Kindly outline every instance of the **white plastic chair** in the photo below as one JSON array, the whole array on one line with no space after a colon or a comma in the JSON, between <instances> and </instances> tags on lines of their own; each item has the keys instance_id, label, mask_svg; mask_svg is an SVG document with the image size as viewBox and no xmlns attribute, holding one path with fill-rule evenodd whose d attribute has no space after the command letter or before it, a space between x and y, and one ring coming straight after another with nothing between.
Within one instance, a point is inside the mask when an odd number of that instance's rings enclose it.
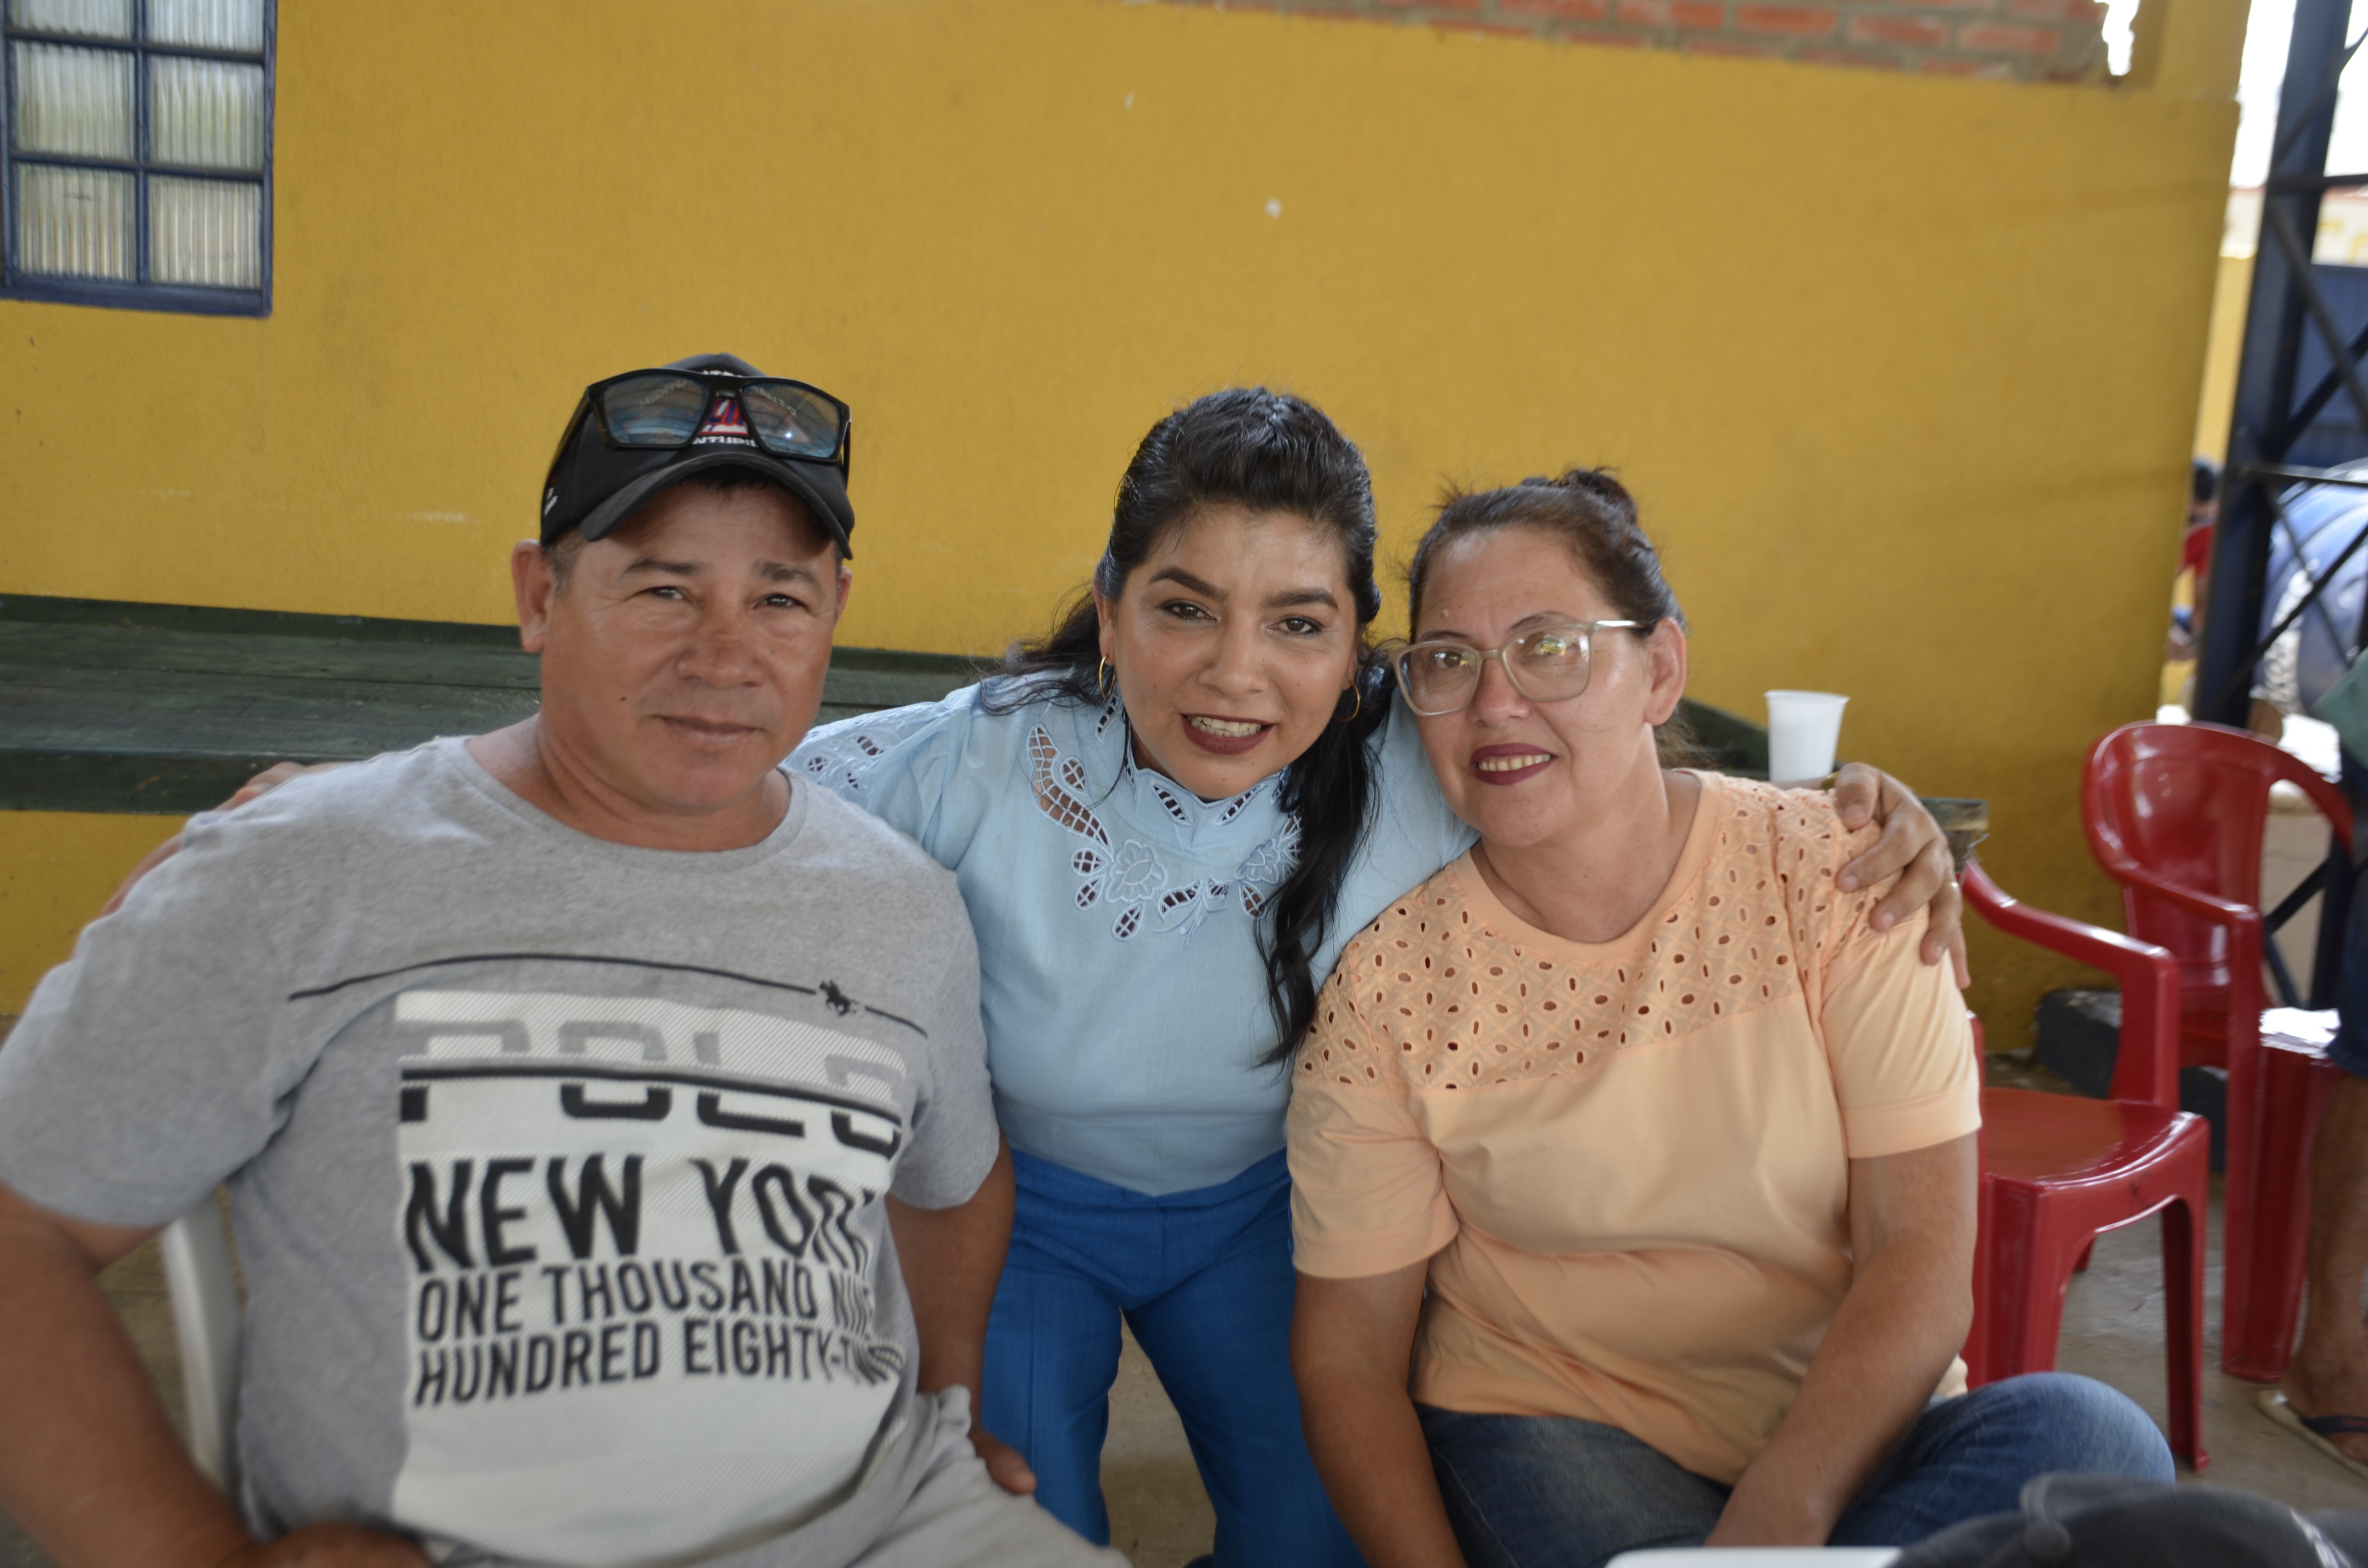
<instances>
[{"instance_id":1,"label":"white plastic chair","mask_svg":"<svg viewBox=\"0 0 2368 1568\"><path fill-rule=\"evenodd\" d=\"M189 1447L193 1461L226 1493L235 1496L235 1412L242 1308L227 1232L216 1195L210 1194L199 1205L165 1228L158 1239L182 1366Z\"/></svg>"},{"instance_id":2,"label":"white plastic chair","mask_svg":"<svg viewBox=\"0 0 2368 1568\"><path fill-rule=\"evenodd\" d=\"M1896 1548L1696 1548L1645 1550L1622 1553L1611 1559L1605 1568L1882 1568L1901 1555Z\"/></svg>"}]
</instances>

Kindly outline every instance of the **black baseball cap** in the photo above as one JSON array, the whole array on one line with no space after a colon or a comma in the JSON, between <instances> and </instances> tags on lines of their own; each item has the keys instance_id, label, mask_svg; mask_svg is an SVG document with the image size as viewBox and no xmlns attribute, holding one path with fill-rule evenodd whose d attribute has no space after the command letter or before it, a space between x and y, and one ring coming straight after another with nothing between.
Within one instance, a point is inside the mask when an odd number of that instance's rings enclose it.
<instances>
[{"instance_id":1,"label":"black baseball cap","mask_svg":"<svg viewBox=\"0 0 2368 1568\"><path fill-rule=\"evenodd\" d=\"M842 425L835 458L809 460L768 451L752 435L740 407L740 383L766 374L735 355L714 353L678 359L662 369L717 379L700 427L681 445L666 449L614 446L604 437L601 415L593 407L594 392L620 379L594 383L575 408L549 471L542 497L541 539L547 547L573 530L592 540L605 537L659 491L699 473L736 467L755 473L794 494L850 559L854 517L845 482L849 439Z\"/></svg>"}]
</instances>

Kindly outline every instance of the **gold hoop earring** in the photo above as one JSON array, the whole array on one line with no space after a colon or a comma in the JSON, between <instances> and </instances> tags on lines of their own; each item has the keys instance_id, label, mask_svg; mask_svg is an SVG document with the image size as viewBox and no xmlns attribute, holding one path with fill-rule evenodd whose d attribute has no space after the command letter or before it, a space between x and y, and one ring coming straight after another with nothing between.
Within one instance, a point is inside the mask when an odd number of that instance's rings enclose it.
<instances>
[{"instance_id":1,"label":"gold hoop earring","mask_svg":"<svg viewBox=\"0 0 2368 1568\"><path fill-rule=\"evenodd\" d=\"M1361 686L1352 686L1350 689L1355 699L1355 703L1350 713L1344 716L1338 716L1335 721L1341 722L1352 722L1361 712Z\"/></svg>"},{"instance_id":2,"label":"gold hoop earring","mask_svg":"<svg viewBox=\"0 0 2368 1568\"><path fill-rule=\"evenodd\" d=\"M1106 658L1099 661L1098 667L1098 694L1107 694L1110 681L1110 667Z\"/></svg>"}]
</instances>

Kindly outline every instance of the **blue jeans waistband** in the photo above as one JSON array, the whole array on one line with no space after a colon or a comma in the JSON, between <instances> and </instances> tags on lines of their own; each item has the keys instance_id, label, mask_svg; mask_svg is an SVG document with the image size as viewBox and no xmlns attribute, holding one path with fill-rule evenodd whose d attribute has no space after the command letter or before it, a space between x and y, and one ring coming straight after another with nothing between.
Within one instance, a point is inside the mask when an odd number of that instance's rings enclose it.
<instances>
[{"instance_id":1,"label":"blue jeans waistband","mask_svg":"<svg viewBox=\"0 0 2368 1568\"><path fill-rule=\"evenodd\" d=\"M1012 1152L1017 1183L1021 1191L1069 1207L1161 1210L1191 1210L1219 1207L1288 1187L1289 1176L1285 1152L1278 1150L1222 1184L1156 1196L1144 1195L1076 1171L1015 1148Z\"/></svg>"}]
</instances>

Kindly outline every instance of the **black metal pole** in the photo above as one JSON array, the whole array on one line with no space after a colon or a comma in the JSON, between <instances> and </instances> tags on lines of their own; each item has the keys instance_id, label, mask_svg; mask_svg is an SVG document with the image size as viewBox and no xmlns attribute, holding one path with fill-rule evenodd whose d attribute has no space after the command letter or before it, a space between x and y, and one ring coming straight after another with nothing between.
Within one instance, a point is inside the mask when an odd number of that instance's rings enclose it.
<instances>
[{"instance_id":1,"label":"black metal pole","mask_svg":"<svg viewBox=\"0 0 2368 1568\"><path fill-rule=\"evenodd\" d=\"M2254 643L2260 629L2273 524L2267 478L2237 477L2247 466L2281 464L2300 434L2294 395L2306 308L2295 267L2308 266L2307 254L2296 260L2271 240L2271 208L2295 236L2315 236L2336 102L2333 82L2342 64L2351 0L2297 0L2281 96L2273 159L2264 197L2264 236L2257 251L2227 452L2230 481L2223 489L2196 677L2197 719L2242 726L2248 710Z\"/></svg>"}]
</instances>

